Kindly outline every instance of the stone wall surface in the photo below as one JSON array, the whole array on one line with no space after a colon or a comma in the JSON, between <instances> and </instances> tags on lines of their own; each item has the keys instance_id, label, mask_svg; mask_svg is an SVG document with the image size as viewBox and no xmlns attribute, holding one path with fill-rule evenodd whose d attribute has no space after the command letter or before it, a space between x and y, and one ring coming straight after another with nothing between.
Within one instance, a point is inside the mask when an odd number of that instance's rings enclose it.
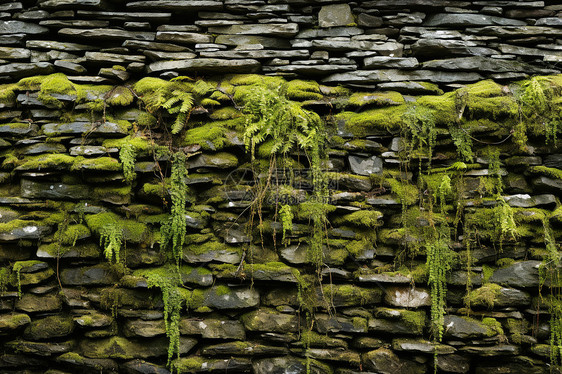
<instances>
[{"instance_id":1,"label":"stone wall surface","mask_svg":"<svg viewBox=\"0 0 562 374\"><path fill-rule=\"evenodd\" d=\"M562 337L562 307L559 244L562 237L562 152L559 137L562 120L561 5L556 1L441 1L377 0L361 2L281 0L167 1L48 0L0 3L0 373L318 373L540 373L559 372Z\"/></svg>"},{"instance_id":2,"label":"stone wall surface","mask_svg":"<svg viewBox=\"0 0 562 374\"><path fill-rule=\"evenodd\" d=\"M393 88L405 81L427 81L442 84L475 82L485 78L507 81L535 74L560 73L562 27L560 19L562 8L558 1L453 1L381 0L343 3L333 0L278 0L112 1L75 0L47 1L3 2L0 6L0 78L7 81L30 75L62 72L73 76L72 81L118 82L148 74L172 77L178 74L240 73L255 72L312 78L332 83L343 83L361 86ZM116 64L126 66L127 73L106 70Z\"/></svg>"}]
</instances>

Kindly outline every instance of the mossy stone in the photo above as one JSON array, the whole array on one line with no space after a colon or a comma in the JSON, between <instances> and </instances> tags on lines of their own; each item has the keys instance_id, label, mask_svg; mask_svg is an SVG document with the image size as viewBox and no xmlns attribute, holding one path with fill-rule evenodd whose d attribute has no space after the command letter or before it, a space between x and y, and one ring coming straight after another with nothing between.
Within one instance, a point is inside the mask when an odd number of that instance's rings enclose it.
<instances>
[{"instance_id":1,"label":"mossy stone","mask_svg":"<svg viewBox=\"0 0 562 374\"><path fill-rule=\"evenodd\" d=\"M100 359L110 358L119 359L124 359L128 360L138 358L143 359L159 357L166 357L168 349L168 343L167 338L163 338L153 339L149 345L141 341L131 340L121 337L113 337L104 339L84 339L79 342L79 351L81 355L89 358ZM197 342L195 339L180 337L180 354L185 354L193 348Z\"/></svg>"},{"instance_id":2,"label":"mossy stone","mask_svg":"<svg viewBox=\"0 0 562 374\"><path fill-rule=\"evenodd\" d=\"M10 314L4 314L0 315L0 335L5 335L21 328L27 325L31 322L31 318L26 314L16 313Z\"/></svg>"},{"instance_id":3,"label":"mossy stone","mask_svg":"<svg viewBox=\"0 0 562 374\"><path fill-rule=\"evenodd\" d=\"M72 317L63 315L54 315L56 316L51 316L40 319L34 319L24 332L23 337L29 340L41 340L58 338L70 335L74 328L74 322Z\"/></svg>"}]
</instances>

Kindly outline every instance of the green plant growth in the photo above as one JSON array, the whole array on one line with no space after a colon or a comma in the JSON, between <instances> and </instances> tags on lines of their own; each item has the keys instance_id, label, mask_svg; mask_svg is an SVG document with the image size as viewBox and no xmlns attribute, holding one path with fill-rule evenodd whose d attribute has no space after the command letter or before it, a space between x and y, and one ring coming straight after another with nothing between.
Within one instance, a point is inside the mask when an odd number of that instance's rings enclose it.
<instances>
[{"instance_id":1,"label":"green plant growth","mask_svg":"<svg viewBox=\"0 0 562 374\"><path fill-rule=\"evenodd\" d=\"M280 209L279 210L279 214L281 219L283 232L282 233L282 241L285 245L289 242L286 237L286 233L292 229L293 220L293 216L292 209L290 205L282 205Z\"/></svg>"},{"instance_id":2,"label":"green plant growth","mask_svg":"<svg viewBox=\"0 0 562 374\"><path fill-rule=\"evenodd\" d=\"M166 333L169 340L168 353L168 361L167 365L170 366L172 358L175 354L179 359L180 349L180 335L179 326L182 308L187 307L192 294L187 290L182 288L181 275L178 267L164 267L153 270L144 270L136 272L136 275L142 276L147 279L147 284L149 288L159 288L162 293L162 298L164 306L164 318Z\"/></svg>"},{"instance_id":3,"label":"green plant growth","mask_svg":"<svg viewBox=\"0 0 562 374\"><path fill-rule=\"evenodd\" d=\"M202 80L198 80L194 82L191 78L181 76L168 81L157 78L147 77L140 80L134 85L134 89L141 98L150 113L155 113L158 109L163 108L170 114L177 115L171 127L171 134L179 134L185 127L194 108L206 105L216 105L221 104L217 101L209 98L208 96L215 91L215 87Z\"/></svg>"},{"instance_id":4,"label":"green plant growth","mask_svg":"<svg viewBox=\"0 0 562 374\"><path fill-rule=\"evenodd\" d=\"M0 267L0 293L5 292L9 283L11 273L9 268L7 267Z\"/></svg>"},{"instance_id":5,"label":"green plant growth","mask_svg":"<svg viewBox=\"0 0 562 374\"><path fill-rule=\"evenodd\" d=\"M180 151L173 154L172 159L172 168L170 180L170 195L172 204L169 218L161 225L161 248L169 248L178 267L181 259L186 233L186 208L188 189L186 182L187 176L186 161L186 157L184 153Z\"/></svg>"},{"instance_id":6,"label":"green plant growth","mask_svg":"<svg viewBox=\"0 0 562 374\"><path fill-rule=\"evenodd\" d=\"M551 141L556 142L559 129L562 127L562 117L559 110L554 103L554 98L556 94L561 92L556 92L557 87L554 85L551 77L533 77L521 83L518 99L520 107L520 121L524 123L524 127L530 129L535 135L545 135L547 142Z\"/></svg>"},{"instance_id":7,"label":"green plant growth","mask_svg":"<svg viewBox=\"0 0 562 374\"><path fill-rule=\"evenodd\" d=\"M110 263L115 259L115 263L120 263L120 252L123 241L123 230L118 223L114 222L110 222L101 227L99 231L100 237L100 245L104 250L104 254L106 258Z\"/></svg>"}]
</instances>

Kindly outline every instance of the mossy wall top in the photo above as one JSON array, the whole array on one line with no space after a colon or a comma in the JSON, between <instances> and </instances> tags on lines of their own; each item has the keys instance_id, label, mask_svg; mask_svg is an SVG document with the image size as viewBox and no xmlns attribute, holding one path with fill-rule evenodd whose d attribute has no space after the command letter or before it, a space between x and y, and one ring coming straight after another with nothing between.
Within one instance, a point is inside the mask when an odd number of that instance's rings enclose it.
<instances>
[{"instance_id":1,"label":"mossy wall top","mask_svg":"<svg viewBox=\"0 0 562 374\"><path fill-rule=\"evenodd\" d=\"M560 144L562 77L558 71L561 6L554 1L370 1L344 4L336 1L54 1L1 3L0 77L0 195L0 373L204 373L427 373L544 373L559 370L562 323L560 266L562 163Z\"/></svg>"}]
</instances>

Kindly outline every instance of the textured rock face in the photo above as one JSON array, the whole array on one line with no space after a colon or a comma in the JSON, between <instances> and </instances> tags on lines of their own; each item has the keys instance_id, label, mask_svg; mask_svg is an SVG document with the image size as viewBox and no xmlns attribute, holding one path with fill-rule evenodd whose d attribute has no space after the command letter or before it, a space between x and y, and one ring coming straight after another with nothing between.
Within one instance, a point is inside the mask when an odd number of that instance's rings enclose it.
<instances>
[{"instance_id":1,"label":"textured rock face","mask_svg":"<svg viewBox=\"0 0 562 374\"><path fill-rule=\"evenodd\" d=\"M330 0L207 0L181 1L35 0L0 2L0 373L223 373L296 374L422 373L434 371L454 373L540 373L558 369L550 359L552 342L559 346L559 249L561 226L562 157L560 139L562 7L554 1L377 0L357 2ZM440 309L431 309L443 300L442 340L437 342ZM281 138L287 149L274 148ZM279 103L285 107L270 118Z\"/></svg>"},{"instance_id":2,"label":"textured rock face","mask_svg":"<svg viewBox=\"0 0 562 374\"><path fill-rule=\"evenodd\" d=\"M407 74L420 63L426 63L429 69L449 73L441 78L431 80L444 86L455 82L464 83L485 78L509 80L536 73L544 74L557 73L562 56L557 41L562 34L558 5L536 1L502 1L486 4L481 1L429 1L415 2L369 1L357 4L337 1L318 1L308 5L301 1L280 2L270 1L255 2L199 1L127 1L117 10L107 1L68 1L13 2L2 5L0 27L3 40L0 46L0 76L7 80L38 74L62 72L80 76L97 76L101 69L120 63L135 78L143 75L208 74L260 72L288 76L327 78L331 82L352 83L352 76L342 78L337 74L358 70L363 71L360 77L372 76L374 69L398 69L395 73L370 80L369 85L398 81L404 84L416 79ZM467 74L474 71L480 72L481 76ZM355 84L365 84L360 79Z\"/></svg>"}]
</instances>

